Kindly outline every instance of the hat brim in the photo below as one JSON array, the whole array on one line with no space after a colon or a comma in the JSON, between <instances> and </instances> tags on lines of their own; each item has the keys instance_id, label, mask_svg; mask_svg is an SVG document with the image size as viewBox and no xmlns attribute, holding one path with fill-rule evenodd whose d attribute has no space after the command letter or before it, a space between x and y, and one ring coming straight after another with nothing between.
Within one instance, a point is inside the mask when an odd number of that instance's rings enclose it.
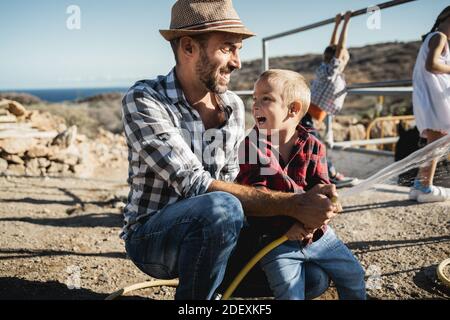
<instances>
[{"instance_id":1,"label":"hat brim","mask_svg":"<svg viewBox=\"0 0 450 320\"><path fill-rule=\"evenodd\" d=\"M244 39L257 35L246 28L238 27L240 28L223 28L211 29L195 30L177 29L159 30L160 34L168 41L185 36L199 35L201 34L213 32L224 32L239 35L241 35L243 40Z\"/></svg>"}]
</instances>

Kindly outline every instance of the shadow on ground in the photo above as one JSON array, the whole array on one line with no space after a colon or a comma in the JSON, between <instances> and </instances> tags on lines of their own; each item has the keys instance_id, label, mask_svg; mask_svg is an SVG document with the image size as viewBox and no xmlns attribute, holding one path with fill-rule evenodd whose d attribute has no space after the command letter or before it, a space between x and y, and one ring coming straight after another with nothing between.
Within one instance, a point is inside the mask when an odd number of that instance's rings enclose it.
<instances>
[{"instance_id":1,"label":"shadow on ground","mask_svg":"<svg viewBox=\"0 0 450 320\"><path fill-rule=\"evenodd\" d=\"M0 277L0 299L3 300L104 300L109 294L98 293L85 288L75 289L69 289L66 284L55 281L49 281L45 282L33 281L12 277ZM119 300L150 300L143 297L137 296L128 296L124 297L120 297Z\"/></svg>"}]
</instances>

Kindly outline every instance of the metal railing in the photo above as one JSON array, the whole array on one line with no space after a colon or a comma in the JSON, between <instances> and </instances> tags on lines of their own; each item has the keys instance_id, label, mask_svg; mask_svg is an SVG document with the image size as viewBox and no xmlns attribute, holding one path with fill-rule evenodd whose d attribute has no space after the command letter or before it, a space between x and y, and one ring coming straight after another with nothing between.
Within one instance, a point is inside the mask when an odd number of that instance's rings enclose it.
<instances>
[{"instance_id":1,"label":"metal railing","mask_svg":"<svg viewBox=\"0 0 450 320\"><path fill-rule=\"evenodd\" d=\"M397 81L374 82L368 83L359 83L347 86L349 87L348 94L355 95L360 95L379 96L378 103L381 108L384 101L384 96L401 95L406 95L411 96L413 89L412 87L395 87L398 85L412 84L412 80L399 80ZM336 142L335 143L332 128L333 116L328 115L325 120L326 127L324 141L328 144L330 148L338 147L343 148L358 146L376 145L385 144L392 144L398 142L398 137L393 137L350 141ZM250 96L253 94L253 90L242 90L240 91L233 91L240 96Z\"/></svg>"},{"instance_id":2,"label":"metal railing","mask_svg":"<svg viewBox=\"0 0 450 320\"><path fill-rule=\"evenodd\" d=\"M294 29L263 38L262 41L262 71L267 71L269 68L268 45L269 41L280 38L288 36L294 34L317 28L325 25L330 24L335 22L335 17L324 20L305 26ZM411 2L415 1L417 0L394 0L379 4L375 6L370 7L357 10L352 13L352 17L362 15L373 11L377 9L381 10L400 5Z\"/></svg>"}]
</instances>

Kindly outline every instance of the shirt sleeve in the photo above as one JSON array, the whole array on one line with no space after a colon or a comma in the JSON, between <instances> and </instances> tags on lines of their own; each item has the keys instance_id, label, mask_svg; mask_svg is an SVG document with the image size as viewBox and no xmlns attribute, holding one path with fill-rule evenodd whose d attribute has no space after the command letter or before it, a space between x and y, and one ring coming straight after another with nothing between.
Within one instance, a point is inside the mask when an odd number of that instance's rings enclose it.
<instances>
[{"instance_id":1,"label":"shirt sleeve","mask_svg":"<svg viewBox=\"0 0 450 320\"><path fill-rule=\"evenodd\" d=\"M179 195L187 198L205 193L213 179L208 171L207 172L184 139L182 133L175 125L168 111L164 106L165 102L155 93L145 89L134 88L127 93L122 102L124 130L128 144L139 154L141 161L145 161L148 166L158 177L167 182Z\"/></svg>"}]
</instances>

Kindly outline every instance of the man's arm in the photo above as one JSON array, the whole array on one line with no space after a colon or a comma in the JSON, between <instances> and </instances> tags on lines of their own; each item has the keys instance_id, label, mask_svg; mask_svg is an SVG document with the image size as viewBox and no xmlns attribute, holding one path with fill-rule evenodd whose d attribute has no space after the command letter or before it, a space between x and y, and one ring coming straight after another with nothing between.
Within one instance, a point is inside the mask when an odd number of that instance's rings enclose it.
<instances>
[{"instance_id":1,"label":"man's arm","mask_svg":"<svg viewBox=\"0 0 450 320\"><path fill-rule=\"evenodd\" d=\"M221 191L229 193L237 197L241 202L246 215L264 217L280 215L289 216L296 219L301 222L309 229L316 229L326 223L337 214L339 208L333 204L330 199L337 196L335 185L317 185L309 191L303 194L286 193L274 191L266 191L247 186L215 180L209 185L207 192Z\"/></svg>"}]
</instances>

